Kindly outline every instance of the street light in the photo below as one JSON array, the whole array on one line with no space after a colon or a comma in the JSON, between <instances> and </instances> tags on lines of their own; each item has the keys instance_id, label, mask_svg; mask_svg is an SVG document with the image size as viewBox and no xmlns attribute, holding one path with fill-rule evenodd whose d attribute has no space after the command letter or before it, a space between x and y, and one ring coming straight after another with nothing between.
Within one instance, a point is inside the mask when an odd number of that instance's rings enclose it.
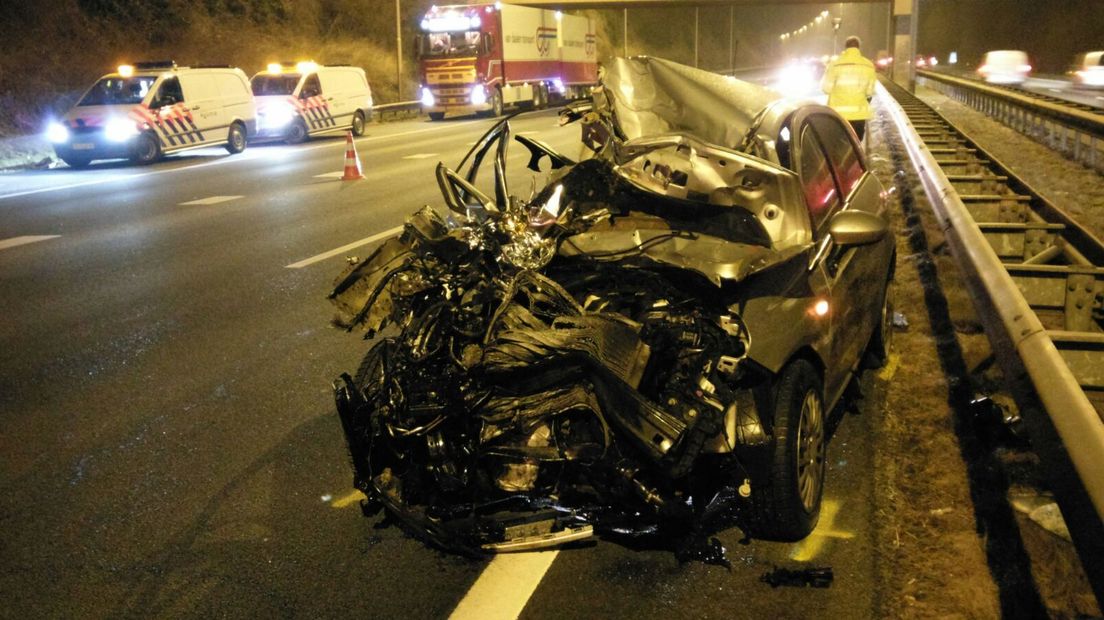
<instances>
[{"instance_id":1,"label":"street light","mask_svg":"<svg viewBox=\"0 0 1104 620\"><path fill-rule=\"evenodd\" d=\"M842 17L832 17L833 33L833 37L832 54L837 54L838 32L842 23Z\"/></svg>"}]
</instances>

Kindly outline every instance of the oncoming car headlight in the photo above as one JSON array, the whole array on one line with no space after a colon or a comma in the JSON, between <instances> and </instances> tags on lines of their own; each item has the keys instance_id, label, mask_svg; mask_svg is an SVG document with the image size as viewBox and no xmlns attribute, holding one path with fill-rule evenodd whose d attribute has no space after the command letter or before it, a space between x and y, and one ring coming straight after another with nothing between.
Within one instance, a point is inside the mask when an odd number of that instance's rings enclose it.
<instances>
[{"instance_id":1,"label":"oncoming car headlight","mask_svg":"<svg viewBox=\"0 0 1104 620\"><path fill-rule=\"evenodd\" d=\"M483 85L476 85L471 89L470 100L473 105L481 105L486 103L487 99L487 95L486 90Z\"/></svg>"},{"instance_id":2,"label":"oncoming car headlight","mask_svg":"<svg viewBox=\"0 0 1104 620\"><path fill-rule=\"evenodd\" d=\"M432 93L429 88L423 88L420 101L424 107L433 107L435 104L435 99Z\"/></svg>"},{"instance_id":3,"label":"oncoming car headlight","mask_svg":"<svg viewBox=\"0 0 1104 620\"><path fill-rule=\"evenodd\" d=\"M66 142L69 138L69 131L66 126L58 122L52 122L48 124L46 131L46 138L53 143L61 143Z\"/></svg>"},{"instance_id":4,"label":"oncoming car headlight","mask_svg":"<svg viewBox=\"0 0 1104 620\"><path fill-rule=\"evenodd\" d=\"M104 135L109 141L116 142L123 142L137 135L138 131L135 122L126 118L119 117L110 119L107 123L104 130Z\"/></svg>"}]
</instances>

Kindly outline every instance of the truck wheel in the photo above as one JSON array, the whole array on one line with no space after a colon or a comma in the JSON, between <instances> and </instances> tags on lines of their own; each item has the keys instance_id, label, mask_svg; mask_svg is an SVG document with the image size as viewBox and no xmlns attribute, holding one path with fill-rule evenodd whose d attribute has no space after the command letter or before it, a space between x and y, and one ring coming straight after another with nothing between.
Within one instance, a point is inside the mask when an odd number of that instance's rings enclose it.
<instances>
[{"instance_id":1,"label":"truck wheel","mask_svg":"<svg viewBox=\"0 0 1104 620\"><path fill-rule=\"evenodd\" d=\"M501 117L504 112L504 104L501 90L496 88L492 96L492 108L491 113L492 117L497 118Z\"/></svg>"},{"instance_id":2,"label":"truck wheel","mask_svg":"<svg viewBox=\"0 0 1104 620\"><path fill-rule=\"evenodd\" d=\"M782 541L794 541L802 539L812 531L818 520L826 470L826 423L820 375L812 364L802 359L796 359L783 369L774 392L774 442L771 451L769 480L752 485L752 521L748 529L753 537Z\"/></svg>"},{"instance_id":3,"label":"truck wheel","mask_svg":"<svg viewBox=\"0 0 1104 620\"><path fill-rule=\"evenodd\" d=\"M229 129L227 142L224 147L231 155L240 153L244 151L246 147L246 134L244 126L239 122L233 122Z\"/></svg>"},{"instance_id":4,"label":"truck wheel","mask_svg":"<svg viewBox=\"0 0 1104 620\"><path fill-rule=\"evenodd\" d=\"M366 120L363 111L357 110L353 117L351 130L354 135L358 137L363 136L365 132Z\"/></svg>"},{"instance_id":5,"label":"truck wheel","mask_svg":"<svg viewBox=\"0 0 1104 620\"><path fill-rule=\"evenodd\" d=\"M131 159L133 163L144 165L150 164L161 158L162 154L159 140L152 134L148 132L139 136L136 141Z\"/></svg>"},{"instance_id":6,"label":"truck wheel","mask_svg":"<svg viewBox=\"0 0 1104 620\"><path fill-rule=\"evenodd\" d=\"M90 164L91 160L90 158L69 155L67 156L59 156L61 160L65 162L70 168L79 169L85 168Z\"/></svg>"},{"instance_id":7,"label":"truck wheel","mask_svg":"<svg viewBox=\"0 0 1104 620\"><path fill-rule=\"evenodd\" d=\"M289 144L298 144L304 142L308 136L308 131L306 126L301 118L293 121L286 132L285 141Z\"/></svg>"},{"instance_id":8,"label":"truck wheel","mask_svg":"<svg viewBox=\"0 0 1104 620\"><path fill-rule=\"evenodd\" d=\"M534 94L534 102L533 107L538 110L543 109L547 106L547 97L545 87L543 84L539 84L535 87Z\"/></svg>"},{"instance_id":9,"label":"truck wheel","mask_svg":"<svg viewBox=\"0 0 1104 620\"><path fill-rule=\"evenodd\" d=\"M445 112L428 112L428 116L431 121L442 121L445 117Z\"/></svg>"}]
</instances>

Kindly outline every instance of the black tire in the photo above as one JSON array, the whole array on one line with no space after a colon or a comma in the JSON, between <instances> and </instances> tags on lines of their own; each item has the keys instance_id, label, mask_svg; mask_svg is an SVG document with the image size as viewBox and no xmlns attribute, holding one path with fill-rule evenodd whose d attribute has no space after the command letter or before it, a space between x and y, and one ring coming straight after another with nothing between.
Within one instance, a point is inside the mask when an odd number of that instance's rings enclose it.
<instances>
[{"instance_id":1,"label":"black tire","mask_svg":"<svg viewBox=\"0 0 1104 620\"><path fill-rule=\"evenodd\" d=\"M445 117L445 112L428 112L428 116L431 121L442 121Z\"/></svg>"},{"instance_id":2,"label":"black tire","mask_svg":"<svg viewBox=\"0 0 1104 620\"><path fill-rule=\"evenodd\" d=\"M297 118L290 125L285 135L285 141L289 144L299 144L307 140L309 136L305 122L301 118Z\"/></svg>"},{"instance_id":3,"label":"black tire","mask_svg":"<svg viewBox=\"0 0 1104 620\"><path fill-rule=\"evenodd\" d=\"M357 110L354 114L351 127L351 130L354 136L359 137L364 135L366 130L366 121L363 111Z\"/></svg>"},{"instance_id":4,"label":"black tire","mask_svg":"<svg viewBox=\"0 0 1104 620\"><path fill-rule=\"evenodd\" d=\"M873 331L865 352L863 360L864 367L871 369L882 368L887 363L892 346L893 324L893 288L891 280L886 286L878 324Z\"/></svg>"},{"instance_id":5,"label":"black tire","mask_svg":"<svg viewBox=\"0 0 1104 620\"><path fill-rule=\"evenodd\" d=\"M228 132L228 136L225 148L231 155L243 152L246 148L247 144L246 131L244 125L238 121L231 124Z\"/></svg>"},{"instance_id":6,"label":"black tire","mask_svg":"<svg viewBox=\"0 0 1104 620\"><path fill-rule=\"evenodd\" d=\"M83 169L90 165L91 160L90 158L68 155L64 156L59 156L61 160L65 162L70 167L76 169Z\"/></svg>"},{"instance_id":7,"label":"black tire","mask_svg":"<svg viewBox=\"0 0 1104 620\"><path fill-rule=\"evenodd\" d=\"M491 116L494 118L498 118L504 115L504 104L501 90L497 88L493 91L491 105L492 103Z\"/></svg>"},{"instance_id":8,"label":"black tire","mask_svg":"<svg viewBox=\"0 0 1104 620\"><path fill-rule=\"evenodd\" d=\"M539 84L535 87L534 98L534 108L538 110L543 109L547 107L547 97L545 87L543 84Z\"/></svg>"},{"instance_id":9,"label":"black tire","mask_svg":"<svg viewBox=\"0 0 1104 620\"><path fill-rule=\"evenodd\" d=\"M771 454L769 479L752 485L752 521L749 525L749 533L756 538L784 541L799 541L813 530L819 517L826 467L826 414L824 410L822 381L819 373L811 363L803 359L797 359L788 364L781 372L774 389L774 436Z\"/></svg>"},{"instance_id":10,"label":"black tire","mask_svg":"<svg viewBox=\"0 0 1104 620\"><path fill-rule=\"evenodd\" d=\"M140 135L136 140L131 158L132 162L142 165L147 165L158 161L162 156L160 141L151 132L147 132Z\"/></svg>"}]
</instances>

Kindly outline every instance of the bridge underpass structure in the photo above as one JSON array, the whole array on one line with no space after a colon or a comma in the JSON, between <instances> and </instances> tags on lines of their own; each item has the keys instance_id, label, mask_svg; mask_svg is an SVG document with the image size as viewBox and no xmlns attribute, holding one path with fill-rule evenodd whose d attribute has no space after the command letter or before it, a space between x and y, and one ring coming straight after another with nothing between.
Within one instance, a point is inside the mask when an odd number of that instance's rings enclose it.
<instances>
[{"instance_id":1,"label":"bridge underpass structure","mask_svg":"<svg viewBox=\"0 0 1104 620\"><path fill-rule=\"evenodd\" d=\"M911 59L916 56L915 45L920 0L852 0L848 2L828 3L811 0L518 0L510 3L554 10L589 9L620 9L622 13L622 55L629 56L629 9L662 8L693 8L695 12L694 21L694 66L700 66L700 8L706 7L728 6L730 10L729 19L729 69L734 68L735 54L734 12L737 6L827 5L836 7L836 17L832 20L835 30L839 29L839 17L843 12L844 5L858 4L862 5L875 4L890 5L889 19L886 25L888 32L888 50L895 59ZM911 62L894 62L893 80L911 89L915 80L915 69ZM838 52L833 42L833 53Z\"/></svg>"}]
</instances>

